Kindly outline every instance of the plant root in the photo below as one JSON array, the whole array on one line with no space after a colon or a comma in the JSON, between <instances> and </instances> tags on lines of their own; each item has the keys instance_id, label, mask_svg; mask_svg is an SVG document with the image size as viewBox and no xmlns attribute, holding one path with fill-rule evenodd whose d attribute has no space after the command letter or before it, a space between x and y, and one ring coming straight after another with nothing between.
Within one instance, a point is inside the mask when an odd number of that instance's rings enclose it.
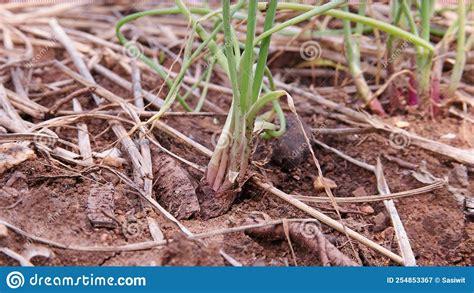
<instances>
[{"instance_id":1,"label":"plant root","mask_svg":"<svg viewBox=\"0 0 474 293\"><path fill-rule=\"evenodd\" d=\"M321 231L317 222L304 222L300 223L290 222L292 223L287 223L288 229L289 240L297 245L310 251L315 251L319 253L320 259L323 266L358 266L360 265L345 255L328 240ZM287 237L285 232L284 225L279 224L277 225L267 226L259 228L250 229L245 232L249 237L262 239L270 241L285 240ZM247 220L248 223L260 223L264 221L263 219L258 219L252 218Z\"/></svg>"},{"instance_id":2,"label":"plant root","mask_svg":"<svg viewBox=\"0 0 474 293\"><path fill-rule=\"evenodd\" d=\"M226 181L221 187L218 191L215 191L205 180L201 181L197 190L197 194L201 211L200 212L200 216L205 220L217 217L227 212L231 207L233 203L237 197L239 190L236 190L231 183Z\"/></svg>"}]
</instances>

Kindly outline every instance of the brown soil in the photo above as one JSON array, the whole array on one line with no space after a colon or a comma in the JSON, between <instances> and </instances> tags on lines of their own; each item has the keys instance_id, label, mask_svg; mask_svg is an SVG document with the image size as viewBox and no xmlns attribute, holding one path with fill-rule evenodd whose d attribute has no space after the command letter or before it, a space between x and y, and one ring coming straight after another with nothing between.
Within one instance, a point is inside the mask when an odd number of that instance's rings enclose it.
<instances>
[{"instance_id":1,"label":"brown soil","mask_svg":"<svg viewBox=\"0 0 474 293\"><path fill-rule=\"evenodd\" d=\"M31 261L36 265L100 266L197 265L229 265L220 254L221 249L245 266L284 266L294 264L287 240L270 241L252 238L241 232L216 236L197 241L186 240L174 225L161 215L150 209L143 209L141 201L135 192L113 173L103 169L87 169L57 162L37 150L37 159L23 163L0 175L0 188L4 188L11 177L23 174L9 188L9 192L0 192L0 219L37 236L68 245L83 246L116 246L152 240L152 236L148 230L147 217L155 218L169 244L154 249L132 252L87 252L49 247L54 252L51 258L36 257ZM429 193L395 200L396 206L409 237L419 265L454 266L473 266L474 223L466 218L463 207L447 189L443 188ZM400 150L390 146L388 136L377 133L338 136L320 135L319 139L353 157L374 165L378 156L382 158L386 179L393 193L423 186L400 165L384 159L383 155L390 155L414 164L425 162L428 170L437 177L449 176L454 166L451 160L410 145ZM290 218L308 218L308 215L274 196L248 183L230 210L222 216L207 220L195 216L182 222L193 234L242 225L250 215L264 213L273 219ZM293 164L288 168L281 168L272 158L273 141L257 140L252 169L285 192L311 196L317 195L312 186L318 172L310 159L306 159ZM344 224L389 249L399 252L395 235L382 202L366 204L341 204L341 214ZM334 196L351 197L354 191L363 189L367 195L378 194L374 175L321 148L315 147L324 175L337 183ZM443 109L436 122L410 113L400 113L399 119L410 122L409 130L435 140L448 133L457 134L456 139L446 142L462 148L470 147L460 134L463 124ZM216 134L223 126L224 118L202 117L169 117L162 120L197 142L212 149ZM91 189L110 182L114 185L114 221L121 224L114 227L94 227L88 217L88 199ZM90 134L93 151L102 151L117 143L114 134L103 120L88 117L87 122ZM348 127L341 123L324 117L313 110L320 107L295 96L297 109L310 128L327 128ZM161 145L180 156L204 167L209 159L156 129L154 134ZM374 266L396 265L387 258L354 241L354 247L363 265ZM21 253L33 242L9 229L8 237L0 238L0 245ZM323 231L335 246L346 255L354 259L353 252L345 236L323 225ZM33 75L33 80L48 83L69 78L52 65ZM308 266L321 265L318 256L305 248L294 246L298 265ZM99 75L94 75L99 84L126 99L131 99L132 94ZM75 128L63 127L54 129L60 138L77 143L77 132ZM176 175L188 174L192 184L196 186L203 174L185 165L172 161L185 171ZM207 99L224 108L228 108L230 99L212 91ZM51 49L38 62L64 58L67 54L63 50ZM156 89L162 82L152 74L152 78L144 78L143 87L148 90ZM339 218L330 204L310 204L335 219ZM67 93L40 99L38 103L49 108ZM88 95L78 97L84 109L91 110L96 108ZM0 265L19 265L15 260L0 253ZM119 171L133 179L131 165L124 165ZM472 168L468 174L469 185L466 190L474 191ZM117 66L115 72L128 80L130 76ZM196 206L186 211L184 218L194 215ZM171 211L180 215L179 208L169 207ZM71 110L69 105L63 105L59 110ZM135 232L126 231L133 222ZM39 122L24 115L25 120ZM6 87L12 89L13 85L7 82ZM36 54L42 47L34 47ZM385 118L392 123L395 118ZM153 180L162 175L158 172Z\"/></svg>"},{"instance_id":2,"label":"brown soil","mask_svg":"<svg viewBox=\"0 0 474 293\"><path fill-rule=\"evenodd\" d=\"M151 239L138 197L119 181L115 180L115 216L122 219L133 212L142 231L130 239L121 227L110 229L93 227L87 216L87 199L93 184L88 176L79 176L60 167L42 157L32 161L28 161L4 174L0 180L1 187L17 172L23 173L26 179L19 178L12 186L20 195L14 198L1 198L2 206L9 206L21 197L21 202L12 209L1 210L2 219L32 234L66 244L87 246L104 245L119 245L143 241ZM200 245L181 239L176 243L154 250L135 252L107 253L84 252L52 248L54 256L49 259L33 259L33 263L41 265L221 265L225 262L216 250L220 248L245 265L285 265L293 263L287 241L271 242L253 239L240 232L206 239ZM466 219L462 207L447 190L441 189L431 193L395 200L398 211L405 226L419 265L472 265L473 223ZM274 218L308 218L306 214L252 185L248 185L230 211L221 217L209 220L191 219L182 222L193 232L198 233L239 225L252 213L265 213ZM391 149L386 138L374 133L360 137L351 136L342 138L324 137L325 142L357 158L373 164L377 156L389 154L413 163L427 162L428 169L438 177L446 176L452 167L452 162L413 147L400 151ZM347 162L333 154L321 149L316 149L325 176L335 181L339 187L334 191L336 196L352 196L354 190L363 187L367 194L377 194L374 175ZM382 203L371 203L374 214L363 214L360 209L368 204L347 204L342 207L343 221L350 227L390 249L398 251L393 229L386 220ZM275 186L289 193L299 193L303 195L315 195L312 184L316 176L316 170L309 160L290 171L284 171L270 162L263 166L259 164L260 169ZM393 193L423 186L396 164L384 160L386 177ZM157 137L175 153L204 165L207 160L158 133ZM369 249L355 243L364 265L388 265L393 263ZM202 123L207 126L205 118L175 119L166 120L184 134L189 134L191 127ZM9 236L1 241L3 245L20 253L29 244L28 240L10 231ZM161 216L151 211L145 211L158 220L167 239L179 237L176 228ZM295 247L298 265L319 265L318 257L313 257L303 248ZM344 236L323 226L324 232L333 236L337 247L348 255L353 254ZM259 148L262 152L254 159L258 162L267 161L271 154L271 146L265 142L260 142ZM210 147L210 134L202 131L193 131L193 137ZM322 211L337 218L329 204L314 204ZM1 255L0 260L1 265L18 265L14 260ZM98 173L101 182L114 181L109 173ZM194 182L200 180L201 174L190 169ZM319 117L307 118L308 125L318 126L313 120ZM469 172L471 187L473 174ZM424 124L418 123L417 127L423 128ZM92 133L100 133L99 128ZM105 137L113 137L109 132Z\"/></svg>"},{"instance_id":3,"label":"brown soil","mask_svg":"<svg viewBox=\"0 0 474 293\"><path fill-rule=\"evenodd\" d=\"M191 182L189 173L179 165L177 161L168 155L157 151L153 152L155 173L153 174L156 179L154 191L157 196L158 202L163 203L163 206L178 219L187 219L198 213L200 209L197 197L195 191L195 185Z\"/></svg>"}]
</instances>

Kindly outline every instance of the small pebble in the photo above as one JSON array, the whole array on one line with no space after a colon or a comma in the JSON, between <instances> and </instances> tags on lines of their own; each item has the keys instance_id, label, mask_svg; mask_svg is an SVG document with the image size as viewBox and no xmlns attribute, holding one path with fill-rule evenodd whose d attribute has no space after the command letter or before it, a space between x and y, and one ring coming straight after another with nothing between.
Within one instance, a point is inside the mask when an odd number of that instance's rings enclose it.
<instances>
[{"instance_id":1,"label":"small pebble","mask_svg":"<svg viewBox=\"0 0 474 293\"><path fill-rule=\"evenodd\" d=\"M108 236L108 234L104 233L100 236L101 243L102 242L104 243L107 242Z\"/></svg>"},{"instance_id":2,"label":"small pebble","mask_svg":"<svg viewBox=\"0 0 474 293\"><path fill-rule=\"evenodd\" d=\"M352 194L356 197L358 197L367 196L367 192L365 191L364 187L360 187L351 192L353 193Z\"/></svg>"},{"instance_id":3,"label":"small pebble","mask_svg":"<svg viewBox=\"0 0 474 293\"><path fill-rule=\"evenodd\" d=\"M5 143L0 145L0 174L2 174L13 167L22 163L27 160L32 160L36 158L35 152L31 149L21 144L13 143Z\"/></svg>"},{"instance_id":4,"label":"small pebble","mask_svg":"<svg viewBox=\"0 0 474 293\"><path fill-rule=\"evenodd\" d=\"M107 156L103 159L102 163L105 165L118 168L122 167L122 166L124 162L125 161L121 158L117 158L112 156Z\"/></svg>"},{"instance_id":5,"label":"small pebble","mask_svg":"<svg viewBox=\"0 0 474 293\"><path fill-rule=\"evenodd\" d=\"M325 185L331 189L334 189L338 187L336 183L332 180L328 178L322 177L322 178L318 176L315 180L313 184L314 188L318 191L325 190ZM324 181L324 185L323 183Z\"/></svg>"},{"instance_id":6,"label":"small pebble","mask_svg":"<svg viewBox=\"0 0 474 293\"><path fill-rule=\"evenodd\" d=\"M373 206L367 205L363 206L360 209L363 213L368 214L372 214L374 213L374 209L371 207Z\"/></svg>"},{"instance_id":7,"label":"small pebble","mask_svg":"<svg viewBox=\"0 0 474 293\"><path fill-rule=\"evenodd\" d=\"M265 259L261 258L259 259L257 259L252 265L252 266L257 267L264 267L266 266L266 262Z\"/></svg>"},{"instance_id":8,"label":"small pebble","mask_svg":"<svg viewBox=\"0 0 474 293\"><path fill-rule=\"evenodd\" d=\"M387 227L384 231L383 229L382 236L383 238L389 240L389 239L393 239L394 234L395 232L393 227Z\"/></svg>"},{"instance_id":9,"label":"small pebble","mask_svg":"<svg viewBox=\"0 0 474 293\"><path fill-rule=\"evenodd\" d=\"M410 126L410 123L406 121L403 121L399 120L401 121L396 121L395 124L397 127L402 128L406 128Z\"/></svg>"},{"instance_id":10,"label":"small pebble","mask_svg":"<svg viewBox=\"0 0 474 293\"><path fill-rule=\"evenodd\" d=\"M1 224L0 225L0 239L6 238L8 235L8 229L5 225Z\"/></svg>"},{"instance_id":11,"label":"small pebble","mask_svg":"<svg viewBox=\"0 0 474 293\"><path fill-rule=\"evenodd\" d=\"M374 218L374 232L379 232L385 230L385 229L387 226L387 219L386 215L382 212L379 212Z\"/></svg>"},{"instance_id":12,"label":"small pebble","mask_svg":"<svg viewBox=\"0 0 474 293\"><path fill-rule=\"evenodd\" d=\"M116 216L117 221L119 221L121 223L125 223L126 221L126 217L122 214Z\"/></svg>"},{"instance_id":13,"label":"small pebble","mask_svg":"<svg viewBox=\"0 0 474 293\"><path fill-rule=\"evenodd\" d=\"M443 135L439 138L441 139L446 140L451 140L456 138L456 134L452 133L448 133Z\"/></svg>"}]
</instances>

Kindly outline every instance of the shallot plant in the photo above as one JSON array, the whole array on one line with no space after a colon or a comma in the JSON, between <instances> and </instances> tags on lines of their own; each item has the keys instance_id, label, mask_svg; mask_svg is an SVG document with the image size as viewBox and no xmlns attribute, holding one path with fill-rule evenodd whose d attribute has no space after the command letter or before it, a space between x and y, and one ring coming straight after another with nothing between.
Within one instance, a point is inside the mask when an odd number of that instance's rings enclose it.
<instances>
[{"instance_id":1,"label":"shallot plant","mask_svg":"<svg viewBox=\"0 0 474 293\"><path fill-rule=\"evenodd\" d=\"M465 63L466 44L465 39L466 14L469 9L466 9L466 2L463 0L457 2L457 9L458 19L445 31L441 31L442 40L434 47L428 48L420 46L416 46L415 62L411 65L416 65L416 72L409 77L409 84L407 104L414 106L421 104L425 109L429 105L433 113L435 113L440 102L442 96L452 97L457 89L460 82ZM431 20L435 12L434 10L435 0L429 0L414 1L410 0L392 0L392 19L394 25L401 25L405 23L411 33L429 44L432 33L439 34L439 32L431 27ZM456 59L449 84L444 92L441 91L440 84L443 65L449 45L454 39L457 30ZM387 57L393 55L394 48L393 47L395 35L391 35L387 42ZM394 71L393 59L387 67L387 74L391 75ZM417 8L417 12L412 10L413 4Z\"/></svg>"},{"instance_id":2,"label":"shallot plant","mask_svg":"<svg viewBox=\"0 0 474 293\"><path fill-rule=\"evenodd\" d=\"M272 0L267 3L259 3L255 0L241 1L231 7L229 0L224 1L222 10L203 13L204 9L188 9L181 0L176 0L177 7L173 9L163 9L132 14L119 21L116 28L118 38L125 46L128 41L120 30L124 24L144 16L177 13L184 14L192 27L192 31L185 45L183 63L180 72L172 82L163 68L144 55L138 54L141 59L159 74L170 88L162 109L146 123L151 124L163 115L177 99L185 109L190 109L183 97L179 95L179 89L186 71L205 48L209 48L211 57L225 72L231 82L233 95L231 107L220 137L200 187L200 201L202 214L207 217L216 216L226 211L234 200L239 189L245 181L252 148L252 136L255 130L265 130L265 137L277 137L284 133L285 117L277 99L286 95L285 91L275 91L271 74L266 65L271 36L280 30L342 5L344 1L334 1L318 7L313 7L308 11L274 27L274 20L278 4L277 0ZM246 39L243 52L240 52L240 45L232 25L232 17L239 8L246 9L247 22ZM280 120L280 130L270 123L256 123L259 112L271 102ZM263 32L260 36L256 37L256 19L258 9L266 11ZM206 32L200 22L212 17L218 18L211 33ZM224 32L224 43L222 48L216 43L215 36L222 28ZM203 40L199 47L191 52L195 33ZM191 13L206 14L199 20L195 19ZM264 75L268 78L269 86L264 86ZM258 46L258 55L254 50ZM265 94L261 93L265 88Z\"/></svg>"},{"instance_id":3,"label":"shallot plant","mask_svg":"<svg viewBox=\"0 0 474 293\"><path fill-rule=\"evenodd\" d=\"M211 217L219 215L226 211L235 199L236 195L246 178L252 147L253 136L257 115L263 107L272 102L278 112L282 114L281 110L276 102L281 97L288 94L284 91L271 91L261 95L265 72L269 72L266 66L270 41L272 34L287 26L300 22L308 18L341 5L339 1L332 2L313 9L304 14L294 18L279 26L273 26L277 5L277 0L271 0L265 8L266 15L262 34L256 38L256 21L258 6L257 0L249 0L247 7L247 25L244 49L242 53L233 45L239 42L233 32L230 0L224 0L222 13L224 26L224 51L226 56L228 69L228 76L230 80L233 94L231 109L215 151L209 163L206 174L203 179L201 191L205 200L201 200L201 208L206 216ZM256 45L260 45L258 55L253 52ZM280 116L280 122L284 122L284 117ZM267 76L271 81L271 73ZM268 134L272 134L271 129Z\"/></svg>"},{"instance_id":4,"label":"shallot plant","mask_svg":"<svg viewBox=\"0 0 474 293\"><path fill-rule=\"evenodd\" d=\"M339 9L347 6L347 1L335 0L319 6L280 2L273 0L267 2L247 1L241 0L231 6L230 0L224 0L222 9L213 10L209 8L196 7L188 8L182 0L176 0L176 7L152 10L135 13L122 18L116 25L116 32L119 40L125 47L129 42L120 30L125 24L145 16L181 14L189 21L190 32L183 47L183 60L179 71L172 80L168 71L143 54L134 54L155 71L165 82L168 92L160 111L137 129L143 130L147 125L152 127L154 122L161 118L164 113L169 110L176 100L188 111L194 111L186 101L192 90L199 85L204 88L195 110L200 111L208 88L204 79L208 81L213 70L219 67L227 76L230 81L232 90L232 102L222 131L199 188L201 211L204 217L218 216L228 210L248 176L248 168L252 151L253 134L261 131L264 138L278 137L285 132L285 117L278 100L288 94L284 91L275 89L272 76L267 64L267 59L272 35L277 33L286 34L293 32L296 25L319 15L326 15L346 21L344 32L346 36L351 33L346 24L352 22L359 24L358 32L368 31L363 27L375 28L424 48L430 52L434 49L427 41L394 26L380 21ZM186 73L201 58L207 59L210 64L200 80L182 95L183 80ZM241 43L232 24L237 19L246 21L245 42ZM299 14L281 23L275 23L275 16L278 10L291 11ZM278 125L267 119L275 115L258 115L267 105L271 105L279 120ZM261 35L257 35L257 18L259 11L266 13ZM358 54L355 47L353 58L349 58L349 63L354 63L356 70ZM206 21L212 21L212 31L208 32L202 24ZM223 33L225 42L220 43L218 35ZM194 49L197 38L201 39L199 45ZM358 73L353 69L354 77Z\"/></svg>"}]
</instances>

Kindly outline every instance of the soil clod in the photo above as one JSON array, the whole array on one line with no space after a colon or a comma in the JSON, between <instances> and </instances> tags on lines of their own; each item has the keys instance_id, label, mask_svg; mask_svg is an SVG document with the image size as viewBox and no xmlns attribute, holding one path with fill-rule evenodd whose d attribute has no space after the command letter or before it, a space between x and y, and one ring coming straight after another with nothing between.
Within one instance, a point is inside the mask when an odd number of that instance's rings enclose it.
<instances>
[{"instance_id":1,"label":"soil clod","mask_svg":"<svg viewBox=\"0 0 474 293\"><path fill-rule=\"evenodd\" d=\"M237 195L237 191L231 189L225 188L221 188L226 191L215 191L208 185L204 181L198 186L197 192L201 209L200 216L205 220L217 217L225 213L229 210Z\"/></svg>"},{"instance_id":2,"label":"soil clod","mask_svg":"<svg viewBox=\"0 0 474 293\"><path fill-rule=\"evenodd\" d=\"M206 48L189 62L187 54L206 42L189 26L187 15L169 14L152 17L145 10L164 7L143 1L117 1L110 5L43 6L25 2L2 5L2 38L0 56L0 266L28 264L46 266L241 265L271 266L358 265L350 259L367 266L407 265L430 266L469 266L473 264L474 230L473 172L474 122L474 51L462 50L461 37L442 38L434 30L428 35L434 54L418 54L432 50L419 43L408 50L401 41L374 46L378 40L400 39L396 31L364 30L364 38L353 38L361 33L345 25L346 20L318 15L288 27L288 33L275 35L271 42L262 85L258 78L235 84L222 66L221 52ZM455 7L467 8L454 3L427 7L435 16L424 22L416 4L408 7L416 23L437 27L440 32L456 26ZM387 0L364 12L365 8L352 3L349 10L374 20L373 24L389 22ZM203 5L216 16L202 19L203 30L209 32L221 19L221 0ZM261 227L274 219L273 226L253 230L237 224L252 215L268 215ZM257 78L256 59L236 49L237 66L248 68ZM306 24L322 21L328 32L317 36L297 34L307 29ZM322 189L327 178L333 179L339 215ZM274 23L287 23L300 12L277 8ZM279 138L257 139L262 128L279 135L283 125L282 114L286 115L286 130ZM270 13L256 13L255 31L261 36ZM229 40L220 32L211 39L225 47ZM303 56L309 44L325 56ZM264 96L275 89L269 99L284 94L270 105ZM442 180L447 184L435 189L430 185ZM248 4L234 12L248 14ZM381 117L361 111L364 106ZM322 227L314 220L301 220L308 217L320 219ZM157 26L170 28L159 32L153 31ZM317 159L311 160L312 143ZM392 200L377 199L376 193ZM254 110L259 122L255 129ZM191 18L200 16L191 10ZM384 109L392 111L384 118Z\"/></svg>"},{"instance_id":3,"label":"soil clod","mask_svg":"<svg viewBox=\"0 0 474 293\"><path fill-rule=\"evenodd\" d=\"M379 232L385 230L388 226L388 217L383 212L379 212L374 218L374 224L373 231L375 232Z\"/></svg>"},{"instance_id":4,"label":"soil clod","mask_svg":"<svg viewBox=\"0 0 474 293\"><path fill-rule=\"evenodd\" d=\"M298 167L309 158L309 147L307 144L298 122L297 117L293 114L289 114L286 119L287 125L287 132L273 143L272 161L286 170L292 169ZM311 130L302 120L306 133L310 138L311 134Z\"/></svg>"},{"instance_id":5,"label":"soil clod","mask_svg":"<svg viewBox=\"0 0 474 293\"><path fill-rule=\"evenodd\" d=\"M109 216L114 214L114 207L115 209L114 198L115 189L112 183L109 183L101 186L97 184L91 187L88 199L87 211L87 215L93 227L100 228L115 228L116 222Z\"/></svg>"},{"instance_id":6,"label":"soil clod","mask_svg":"<svg viewBox=\"0 0 474 293\"><path fill-rule=\"evenodd\" d=\"M172 215L178 219L189 219L200 210L199 204L194 186L190 179L189 173L176 162L176 160L163 153L154 151L153 156L153 163L154 177L156 181L155 186L157 201L167 209Z\"/></svg>"},{"instance_id":7,"label":"soil clod","mask_svg":"<svg viewBox=\"0 0 474 293\"><path fill-rule=\"evenodd\" d=\"M352 194L356 197L368 196L366 195L368 195L364 187L362 187L362 186L358 188L353 191L352 190Z\"/></svg>"},{"instance_id":8,"label":"soil clod","mask_svg":"<svg viewBox=\"0 0 474 293\"><path fill-rule=\"evenodd\" d=\"M197 242L183 238L182 236L177 235L170 244L165 248L161 265L164 266L224 266L224 262L217 249L212 247L205 247Z\"/></svg>"}]
</instances>

